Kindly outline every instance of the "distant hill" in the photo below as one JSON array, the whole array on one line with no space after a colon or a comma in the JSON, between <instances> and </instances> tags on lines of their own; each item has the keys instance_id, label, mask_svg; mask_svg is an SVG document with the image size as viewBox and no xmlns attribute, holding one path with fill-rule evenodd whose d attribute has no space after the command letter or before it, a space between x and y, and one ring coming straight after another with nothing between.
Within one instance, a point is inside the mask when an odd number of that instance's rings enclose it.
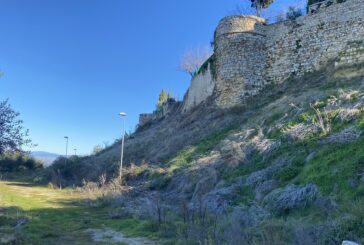
<instances>
[{"instance_id":1,"label":"distant hill","mask_svg":"<svg viewBox=\"0 0 364 245\"><path fill-rule=\"evenodd\" d=\"M42 151L33 151L32 153L31 151L31 156L35 157L34 158L43 162L45 167L46 167L52 164L54 160L58 158L60 155L53 153Z\"/></svg>"}]
</instances>

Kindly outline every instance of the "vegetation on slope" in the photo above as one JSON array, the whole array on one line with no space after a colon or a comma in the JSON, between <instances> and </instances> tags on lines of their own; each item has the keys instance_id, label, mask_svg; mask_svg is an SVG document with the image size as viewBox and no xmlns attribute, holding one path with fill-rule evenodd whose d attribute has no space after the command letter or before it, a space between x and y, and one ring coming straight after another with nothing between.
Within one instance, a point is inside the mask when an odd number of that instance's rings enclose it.
<instances>
[{"instance_id":1,"label":"vegetation on slope","mask_svg":"<svg viewBox=\"0 0 364 245\"><path fill-rule=\"evenodd\" d=\"M202 222L198 230L191 219L186 223L199 231L199 235L190 231L178 238L181 242L190 243L195 239L201 242L231 242L238 239L248 244L283 244L319 244L336 244L346 239L363 242L364 164L364 139L363 130L364 98L362 77L350 78L335 77L331 70L321 73L309 74L303 79L292 81L301 84L299 92L293 83L287 86L283 97L275 95L271 98L270 91L260 96L259 100L251 107L257 110L245 124L232 130L214 134L195 144L186 148L174 157L164 166L169 174L168 182L159 186L159 191L172 191L168 186L176 187L175 179L183 182L182 174L196 186L191 189L192 203L197 192L201 190L201 185L216 185L200 195L202 210L209 210L205 217L214 217L216 211L208 209L209 191L216 197L221 189L228 196L227 189L239 182L243 183L229 200L232 204L224 222ZM231 166L232 158L224 153L226 147L238 144L247 155L241 158L239 165ZM256 214L262 211L264 218L248 227L243 223L248 221L251 214L244 209L257 209ZM211 161L209 165L199 165L200 160L217 153L225 163L222 167ZM218 170L221 180L217 184L201 181L208 177L211 168ZM199 167L205 174L198 175L201 179L193 180L188 174L193 175ZM253 132L247 137L241 137L249 131ZM243 208L241 213L230 211ZM259 220L259 216L254 214L252 219ZM171 227L177 223L178 219L169 224ZM270 149L268 145L280 145ZM231 154L240 154L239 149ZM278 213L274 208L281 208ZM292 207L287 205L293 201ZM268 202L282 202L273 204Z\"/></svg>"},{"instance_id":2,"label":"vegetation on slope","mask_svg":"<svg viewBox=\"0 0 364 245\"><path fill-rule=\"evenodd\" d=\"M134 219L132 217L121 220L109 219L110 208L101 206L93 207L86 205L89 201L88 196L84 193L69 189L62 190L52 189L27 182L16 182L0 181L0 244L32 244L36 245L43 244L109 244L107 237L101 242L96 242L92 240L90 235L85 231L90 228L97 229L111 229L129 236L144 236L154 240L157 234L152 222L145 221L141 222Z\"/></svg>"},{"instance_id":3,"label":"vegetation on slope","mask_svg":"<svg viewBox=\"0 0 364 245\"><path fill-rule=\"evenodd\" d=\"M116 162L113 156L105 157L108 150L101 154L83 159L71 159L66 163L61 158L47 173L61 173L60 186L67 184L63 177L69 181L78 179L81 171L88 171L94 182L84 181L83 193L67 190L58 191L39 187L31 187L34 192L29 202L22 199L21 191L10 188L29 188L25 186L15 186L11 183L3 183L1 190L5 195L9 192L14 193L1 201L3 205L8 205L5 223L10 234L14 234L17 221L24 216L27 222L21 230L19 239L31 239L38 242L73 239L81 244L91 240L90 235L75 236L89 228L101 229L105 227L131 235L142 236L172 244L234 244L234 240L244 244L337 244L344 240L364 242L364 131L364 85L362 76L344 78L345 70L336 71L328 69L289 81L283 85L269 87L257 97L249 99L244 107L220 114L219 117L230 117L235 123L222 121L218 127L205 131L190 144L186 143L177 153L165 154L161 161L153 164L148 162L131 164L124 170L124 180L128 187L120 193L112 179L105 174L113 171ZM140 134L132 135L130 139L136 146L136 150L144 148L146 144L137 146L144 140L148 142L159 139L160 135L180 135L186 137L191 135L186 128L189 122L197 120L194 114L184 118L186 124L178 124L168 131L164 126L152 125ZM166 139L156 148L151 145L149 150L142 150L140 154L147 160L158 149L166 149L171 139ZM206 125L219 114L207 113L203 117L198 113L201 119L200 125ZM45 191L60 197L44 198ZM44 224L54 227L51 231L44 229ZM86 192L93 196L82 196ZM71 221L71 226L64 227Z\"/></svg>"}]
</instances>

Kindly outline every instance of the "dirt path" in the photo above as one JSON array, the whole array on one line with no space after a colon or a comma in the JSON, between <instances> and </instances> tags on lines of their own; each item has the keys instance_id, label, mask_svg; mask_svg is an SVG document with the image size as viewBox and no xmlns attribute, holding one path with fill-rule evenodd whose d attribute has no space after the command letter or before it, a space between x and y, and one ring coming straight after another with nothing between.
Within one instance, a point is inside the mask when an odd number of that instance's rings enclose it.
<instances>
[{"instance_id":1,"label":"dirt path","mask_svg":"<svg viewBox=\"0 0 364 245\"><path fill-rule=\"evenodd\" d=\"M70 190L56 190L41 186L35 186L28 183L0 181L0 244L33 244L54 244L58 245L69 244L117 244L146 245L155 244L150 240L142 237L151 235L143 229L143 222L132 219L118 220L111 220L107 212L111 211L104 207L94 208L84 205L86 197L77 192Z\"/></svg>"}]
</instances>

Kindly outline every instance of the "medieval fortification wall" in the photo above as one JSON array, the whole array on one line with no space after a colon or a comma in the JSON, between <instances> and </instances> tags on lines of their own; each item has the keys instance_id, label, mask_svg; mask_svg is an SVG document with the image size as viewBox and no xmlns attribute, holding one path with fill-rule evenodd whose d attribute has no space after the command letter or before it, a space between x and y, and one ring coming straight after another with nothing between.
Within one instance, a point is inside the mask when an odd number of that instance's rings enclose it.
<instances>
[{"instance_id":1,"label":"medieval fortification wall","mask_svg":"<svg viewBox=\"0 0 364 245\"><path fill-rule=\"evenodd\" d=\"M278 84L283 82L291 76L299 76L319 69L331 60L340 65L347 63L359 63L364 62L364 0L347 0L346 2L334 4L307 16L297 18L295 21L288 21L267 25L264 19L253 16L230 16L221 20L215 32L214 47L214 53L208 64L208 68L201 72L191 81L191 85L185 97L183 111L188 111L212 95L217 106L222 107L230 107L242 103L247 96L256 95L265 85L273 83ZM201 84L206 84L210 87L207 89Z\"/></svg>"}]
</instances>

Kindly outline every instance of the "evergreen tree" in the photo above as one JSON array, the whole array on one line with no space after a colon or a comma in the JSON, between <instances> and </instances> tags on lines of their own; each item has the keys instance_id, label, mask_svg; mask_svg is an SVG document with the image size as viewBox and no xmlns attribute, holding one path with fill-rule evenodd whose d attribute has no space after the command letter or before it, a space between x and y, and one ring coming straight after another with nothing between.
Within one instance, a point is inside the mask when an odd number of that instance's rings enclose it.
<instances>
[{"instance_id":1,"label":"evergreen tree","mask_svg":"<svg viewBox=\"0 0 364 245\"><path fill-rule=\"evenodd\" d=\"M271 3L273 3L274 0L249 0L251 3L251 7L255 8L256 10L257 16L259 17L261 16L261 12L263 8L267 8L269 7Z\"/></svg>"},{"instance_id":2,"label":"evergreen tree","mask_svg":"<svg viewBox=\"0 0 364 245\"><path fill-rule=\"evenodd\" d=\"M162 93L160 93L157 105L157 109L161 109L160 108L167 100L167 95L165 91L164 90L163 88L161 92Z\"/></svg>"}]
</instances>

